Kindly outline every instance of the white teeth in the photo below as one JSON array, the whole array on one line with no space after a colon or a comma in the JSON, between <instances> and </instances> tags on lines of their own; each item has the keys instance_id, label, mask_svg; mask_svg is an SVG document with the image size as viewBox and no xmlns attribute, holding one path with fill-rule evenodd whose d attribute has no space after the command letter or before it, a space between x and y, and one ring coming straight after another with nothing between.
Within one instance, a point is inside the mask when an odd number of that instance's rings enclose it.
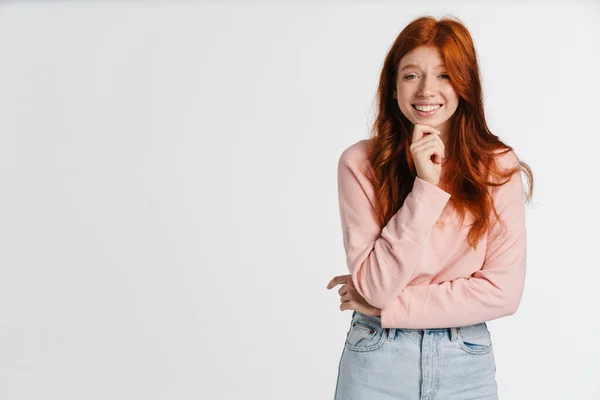
<instances>
[{"instance_id":1,"label":"white teeth","mask_svg":"<svg viewBox=\"0 0 600 400\"><path fill-rule=\"evenodd\" d=\"M414 106L417 110L422 111L431 111L436 109L442 106L440 105L430 106L426 106L416 105Z\"/></svg>"}]
</instances>

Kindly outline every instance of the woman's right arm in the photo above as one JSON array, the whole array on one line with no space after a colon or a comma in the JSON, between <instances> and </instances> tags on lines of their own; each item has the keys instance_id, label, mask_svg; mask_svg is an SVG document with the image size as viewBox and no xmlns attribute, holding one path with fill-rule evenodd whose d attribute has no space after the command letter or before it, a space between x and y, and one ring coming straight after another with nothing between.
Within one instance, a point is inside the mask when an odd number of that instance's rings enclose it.
<instances>
[{"instance_id":1,"label":"woman's right arm","mask_svg":"<svg viewBox=\"0 0 600 400\"><path fill-rule=\"evenodd\" d=\"M374 194L372 185L363 171L366 161L360 148L353 146L343 151L338 163L338 191L339 207L347 266L357 291L369 304L382 309L392 305L400 293L408 284L417 266L425 247L429 240L432 229L450 198L450 194L436 186L416 177L412 191L407 196L403 205L381 230L377 221L374 208Z\"/></svg>"}]
</instances>

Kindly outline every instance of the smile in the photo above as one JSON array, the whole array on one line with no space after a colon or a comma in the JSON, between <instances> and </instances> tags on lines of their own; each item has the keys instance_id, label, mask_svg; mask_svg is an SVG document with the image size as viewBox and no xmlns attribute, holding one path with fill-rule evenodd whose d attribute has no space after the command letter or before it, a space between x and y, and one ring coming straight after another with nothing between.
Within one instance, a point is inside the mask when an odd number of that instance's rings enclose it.
<instances>
[{"instance_id":1,"label":"smile","mask_svg":"<svg viewBox=\"0 0 600 400\"><path fill-rule=\"evenodd\" d=\"M422 116L430 116L436 113L443 105L431 106L417 106L422 110L416 109L418 108L414 105L411 106L416 110L417 115Z\"/></svg>"}]
</instances>

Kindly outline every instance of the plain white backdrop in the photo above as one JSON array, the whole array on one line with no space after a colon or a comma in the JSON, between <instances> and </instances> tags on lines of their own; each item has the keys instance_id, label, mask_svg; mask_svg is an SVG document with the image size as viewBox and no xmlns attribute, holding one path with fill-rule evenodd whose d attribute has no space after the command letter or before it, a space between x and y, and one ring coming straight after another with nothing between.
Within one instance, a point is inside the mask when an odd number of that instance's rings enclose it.
<instances>
[{"instance_id":1,"label":"plain white backdrop","mask_svg":"<svg viewBox=\"0 0 600 400\"><path fill-rule=\"evenodd\" d=\"M380 69L390 45L405 25L420 15L456 16L469 28L478 51L489 127L532 167L535 179L533 203L528 208L528 266L524 297L516 315L488 322L494 344L500 399L600 399L600 325L598 184L600 81L600 6L593 2L410 2L406 1L352 2L62 2L3 2L0 11L0 398L8 400L59 399L332 399L351 311L340 312L338 290L325 289L331 277L347 273L337 201L337 162L342 150L369 135Z\"/></svg>"}]
</instances>

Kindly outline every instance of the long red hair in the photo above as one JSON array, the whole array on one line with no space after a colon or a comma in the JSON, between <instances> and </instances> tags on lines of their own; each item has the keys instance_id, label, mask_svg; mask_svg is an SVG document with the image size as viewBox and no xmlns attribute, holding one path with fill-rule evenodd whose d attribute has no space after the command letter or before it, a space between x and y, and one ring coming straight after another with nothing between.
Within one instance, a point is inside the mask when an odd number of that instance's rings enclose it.
<instances>
[{"instance_id":1,"label":"long red hair","mask_svg":"<svg viewBox=\"0 0 600 400\"><path fill-rule=\"evenodd\" d=\"M513 173L523 170L529 181L529 190L526 198L529 203L533 192L533 175L529 166L518 159L518 166L503 172L496 162L498 156L514 150L490 131L485 120L479 69L473 42L470 34L464 25L456 19L445 17L439 20L429 16L424 16L410 22L397 37L385 59L377 92L378 108L368 145L368 159L374 175L369 177L375 189L375 211L380 224L384 226L403 204L406 197L412 189L417 172L409 148L412 137L413 124L401 113L396 100L392 95L396 86L397 68L402 57L419 46L433 46L439 49L452 85L459 98L458 108L451 118L447 144L445 150L446 158L442 174L453 178L443 182L443 189L452 195L450 201L462 219L469 210L475 217L468 235L469 244L475 248L477 243L486 233L491 222L491 213L499 220L489 188L502 185L508 181Z\"/></svg>"}]
</instances>

